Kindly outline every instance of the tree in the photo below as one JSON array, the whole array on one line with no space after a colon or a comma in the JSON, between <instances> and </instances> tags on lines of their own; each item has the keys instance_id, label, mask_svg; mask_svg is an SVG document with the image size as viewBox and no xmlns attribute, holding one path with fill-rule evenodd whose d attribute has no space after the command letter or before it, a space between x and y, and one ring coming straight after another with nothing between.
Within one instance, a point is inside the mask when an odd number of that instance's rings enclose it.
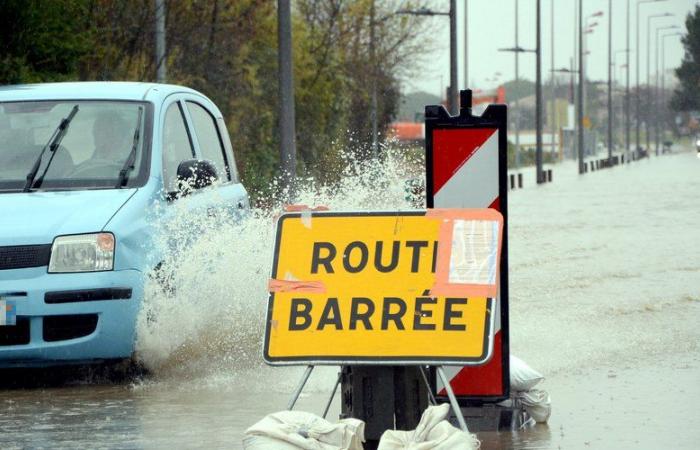
<instances>
[{"instance_id":1,"label":"tree","mask_svg":"<svg viewBox=\"0 0 700 450\"><path fill-rule=\"evenodd\" d=\"M396 14L400 9L417 9L425 5L428 0L393 0L375 1L378 20L374 23L376 56L374 68L369 49L371 0L295 0L292 12L295 92L297 126L298 174L322 181L335 181L343 150L350 149L359 153L370 139L369 98L373 82L377 85L379 130L384 131L396 115L400 78L409 76L416 59L430 52L428 26L438 23L429 18ZM236 154L236 162L242 179L253 195L264 195L271 190L270 181L277 175L279 162L277 128L277 42L275 2L268 0L166 0L168 82L189 86L202 92L216 103L225 119ZM149 81L155 79L154 48L154 0L0 0L0 82L11 83L56 80L104 80Z\"/></svg>"},{"instance_id":2,"label":"tree","mask_svg":"<svg viewBox=\"0 0 700 450\"><path fill-rule=\"evenodd\" d=\"M686 17L686 24L687 34L681 38L685 49L685 54L680 67L676 69L676 74L680 84L674 92L671 102L671 107L677 111L683 111L700 110L700 5L696 5L695 10Z\"/></svg>"},{"instance_id":3,"label":"tree","mask_svg":"<svg viewBox=\"0 0 700 450\"><path fill-rule=\"evenodd\" d=\"M0 84L9 84L66 80L77 78L79 61L90 51L91 27L88 20L88 0L41 1L37 0L1 0L0 5L0 79Z\"/></svg>"}]
</instances>

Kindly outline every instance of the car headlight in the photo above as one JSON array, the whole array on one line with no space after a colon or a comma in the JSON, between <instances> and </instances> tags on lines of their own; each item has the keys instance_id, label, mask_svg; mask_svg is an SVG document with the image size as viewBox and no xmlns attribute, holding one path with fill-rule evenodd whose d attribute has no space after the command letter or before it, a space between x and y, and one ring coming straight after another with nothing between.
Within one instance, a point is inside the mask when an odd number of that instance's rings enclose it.
<instances>
[{"instance_id":1,"label":"car headlight","mask_svg":"<svg viewBox=\"0 0 700 450\"><path fill-rule=\"evenodd\" d=\"M84 272L108 271L113 269L115 242L114 234L109 233L95 233L90 234L59 236L55 238L52 247L48 271L50 273Z\"/></svg>"},{"instance_id":2,"label":"car headlight","mask_svg":"<svg viewBox=\"0 0 700 450\"><path fill-rule=\"evenodd\" d=\"M695 144L696 146L700 146L700 139L696 140Z\"/></svg>"}]
</instances>

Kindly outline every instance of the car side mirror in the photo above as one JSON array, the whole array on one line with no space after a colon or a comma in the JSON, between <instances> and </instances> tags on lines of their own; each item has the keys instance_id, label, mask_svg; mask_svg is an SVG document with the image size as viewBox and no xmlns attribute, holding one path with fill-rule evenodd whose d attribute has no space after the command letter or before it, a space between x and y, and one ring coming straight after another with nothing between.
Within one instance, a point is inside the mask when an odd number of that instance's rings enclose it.
<instances>
[{"instance_id":1,"label":"car side mirror","mask_svg":"<svg viewBox=\"0 0 700 450\"><path fill-rule=\"evenodd\" d=\"M219 179L216 168L213 163L207 160L197 160L193 159L183 161L178 165L177 172L177 183L181 195L186 195L193 190L205 188L211 185Z\"/></svg>"}]
</instances>

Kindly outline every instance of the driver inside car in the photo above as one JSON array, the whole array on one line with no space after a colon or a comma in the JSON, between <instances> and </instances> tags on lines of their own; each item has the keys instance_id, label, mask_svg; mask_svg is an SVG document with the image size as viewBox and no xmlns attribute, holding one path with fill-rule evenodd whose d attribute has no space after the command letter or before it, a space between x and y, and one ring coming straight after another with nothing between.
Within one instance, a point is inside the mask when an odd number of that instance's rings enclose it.
<instances>
[{"instance_id":1,"label":"driver inside car","mask_svg":"<svg viewBox=\"0 0 700 450\"><path fill-rule=\"evenodd\" d=\"M75 167L74 174L87 177L106 178L116 178L128 156L133 138L133 132L126 121L120 114L113 112L105 112L99 114L94 121L92 130L94 146L94 150L91 158L86 160Z\"/></svg>"}]
</instances>

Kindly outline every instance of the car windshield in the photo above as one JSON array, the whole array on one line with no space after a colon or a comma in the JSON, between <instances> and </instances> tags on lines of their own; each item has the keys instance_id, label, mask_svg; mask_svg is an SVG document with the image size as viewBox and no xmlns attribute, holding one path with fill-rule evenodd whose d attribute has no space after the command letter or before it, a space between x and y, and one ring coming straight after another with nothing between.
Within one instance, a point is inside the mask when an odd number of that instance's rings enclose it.
<instances>
[{"instance_id":1,"label":"car windshield","mask_svg":"<svg viewBox=\"0 0 700 450\"><path fill-rule=\"evenodd\" d=\"M68 125L54 153L47 149L43 155L32 185L33 189L50 190L63 190L116 188L119 183L130 187L136 185L146 178L145 154L148 149L143 131L146 118L145 104L134 102L106 101L26 101L22 102L0 102L0 192L12 192L24 189L27 178L45 146L51 141L58 127L77 105L77 111ZM137 126L139 131L132 168L126 163L132 150ZM120 182L120 171L127 169L127 183Z\"/></svg>"}]
</instances>

